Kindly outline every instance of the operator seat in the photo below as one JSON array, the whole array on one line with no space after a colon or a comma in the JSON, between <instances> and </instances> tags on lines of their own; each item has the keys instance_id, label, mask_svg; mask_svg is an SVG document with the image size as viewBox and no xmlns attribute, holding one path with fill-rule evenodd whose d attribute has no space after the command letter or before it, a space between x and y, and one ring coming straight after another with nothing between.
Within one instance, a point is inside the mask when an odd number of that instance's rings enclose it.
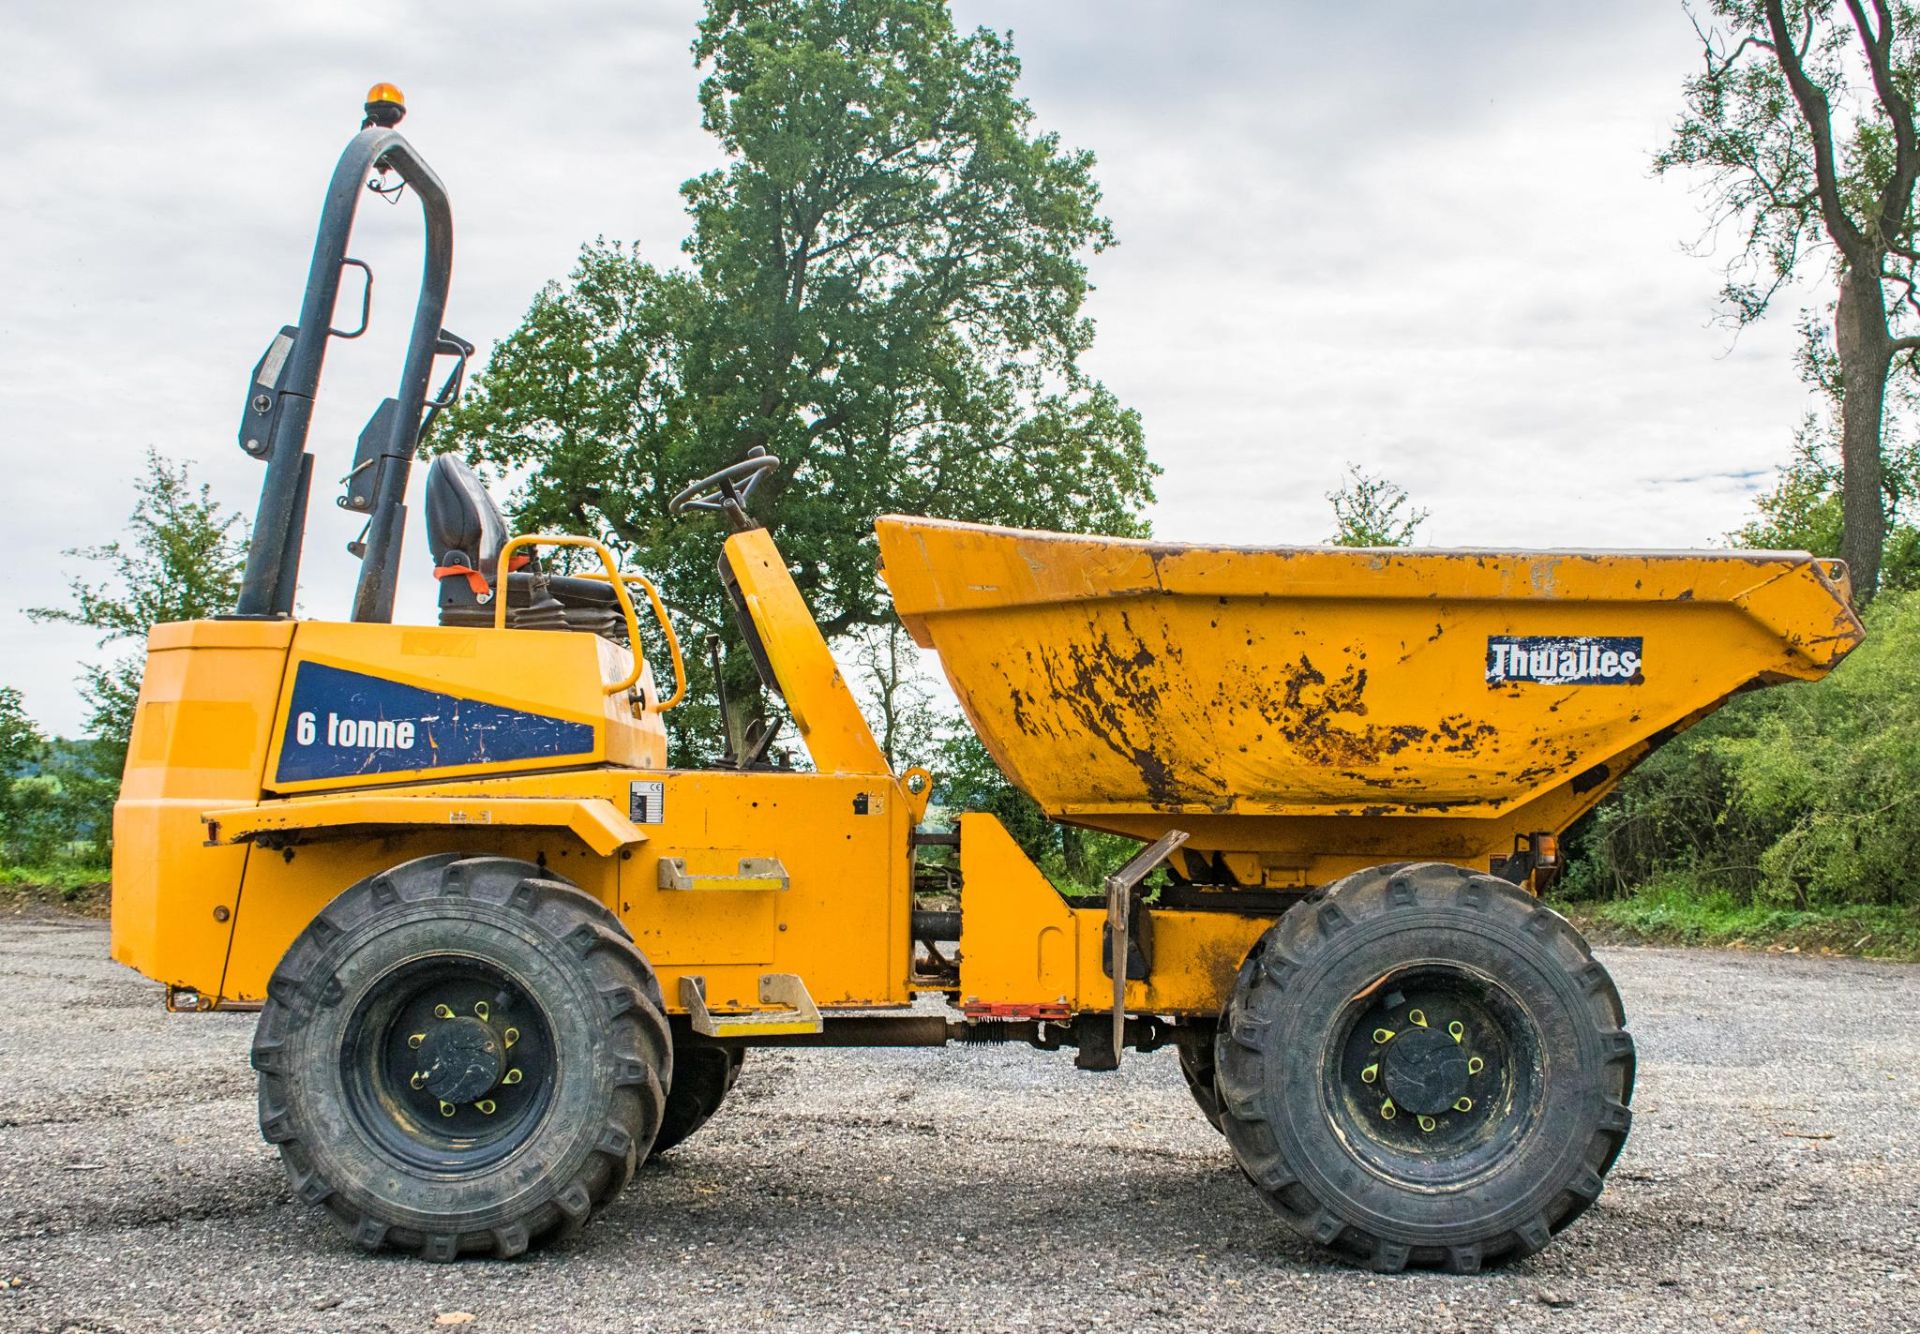
<instances>
[{"instance_id":1,"label":"operator seat","mask_svg":"<svg viewBox=\"0 0 1920 1334\"><path fill-rule=\"evenodd\" d=\"M433 460L426 478L426 520L440 588L439 619L441 625L493 626L499 554L509 535L505 520L477 474L462 460L445 454ZM546 574L532 552L513 556L506 591L508 628L569 630L596 633L621 644L627 641L626 623L610 583Z\"/></svg>"}]
</instances>

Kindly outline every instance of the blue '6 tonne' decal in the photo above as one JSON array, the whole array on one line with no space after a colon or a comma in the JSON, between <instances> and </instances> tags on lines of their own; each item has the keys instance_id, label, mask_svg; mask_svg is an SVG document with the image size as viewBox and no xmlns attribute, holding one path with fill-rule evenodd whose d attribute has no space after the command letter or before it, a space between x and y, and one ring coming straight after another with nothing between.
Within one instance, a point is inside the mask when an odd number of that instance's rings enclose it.
<instances>
[{"instance_id":1,"label":"blue '6 tonne' decal","mask_svg":"<svg viewBox=\"0 0 1920 1334\"><path fill-rule=\"evenodd\" d=\"M291 782L541 758L558 759L590 754L595 742L591 725L456 697L312 662L301 662L297 672L275 781Z\"/></svg>"}]
</instances>

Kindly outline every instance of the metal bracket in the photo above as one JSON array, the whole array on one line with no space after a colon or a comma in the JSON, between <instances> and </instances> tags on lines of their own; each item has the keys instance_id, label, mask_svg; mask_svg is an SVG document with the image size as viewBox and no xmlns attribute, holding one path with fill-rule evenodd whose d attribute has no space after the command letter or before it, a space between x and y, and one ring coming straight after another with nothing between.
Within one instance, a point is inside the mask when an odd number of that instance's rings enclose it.
<instances>
[{"instance_id":1,"label":"metal bracket","mask_svg":"<svg viewBox=\"0 0 1920 1334\"><path fill-rule=\"evenodd\" d=\"M679 984L680 1001L687 1010L694 1033L713 1038L754 1037L782 1034L818 1034L824 1030L821 1015L802 979L797 974L763 974L758 985L760 1003L781 1008L740 1015L713 1016L706 1004L704 976L682 975Z\"/></svg>"},{"instance_id":2,"label":"metal bracket","mask_svg":"<svg viewBox=\"0 0 1920 1334\"><path fill-rule=\"evenodd\" d=\"M1127 979L1128 933L1133 894L1142 880L1189 838L1185 831L1172 830L1139 853L1105 881L1107 900L1108 928L1113 966L1112 1037L1116 1069L1124 1046L1126 1013L1125 994Z\"/></svg>"},{"instance_id":3,"label":"metal bracket","mask_svg":"<svg viewBox=\"0 0 1920 1334\"><path fill-rule=\"evenodd\" d=\"M741 857L738 864L738 873L732 876L691 874L683 858L661 858L658 864L658 889L671 891L784 891L790 887L790 878L783 864L778 858L760 857Z\"/></svg>"}]
</instances>

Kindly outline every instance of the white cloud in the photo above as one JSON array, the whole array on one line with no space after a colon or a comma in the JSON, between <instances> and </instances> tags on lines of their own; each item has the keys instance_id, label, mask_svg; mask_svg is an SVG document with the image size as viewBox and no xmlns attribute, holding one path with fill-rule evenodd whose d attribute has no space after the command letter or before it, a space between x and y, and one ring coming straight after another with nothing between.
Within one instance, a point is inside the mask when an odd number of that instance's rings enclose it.
<instances>
[{"instance_id":1,"label":"white cloud","mask_svg":"<svg viewBox=\"0 0 1920 1334\"><path fill-rule=\"evenodd\" d=\"M1094 151L1121 247L1093 262L1100 339L1090 363L1143 416L1164 476L1155 525L1165 537L1305 542L1328 530L1327 492L1349 459L1394 476L1433 512L1437 542L1670 546L1704 542L1735 524L1767 467L1784 458L1801 405L1786 318L1733 340L1709 323L1717 273L1678 248L1701 224L1685 185L1647 176L1696 53L1677 3L1594 6L1253 3L1172 6L1095 0L959 0L960 21L1013 28L1039 123ZM107 0L83 6L12 3L0 18L0 239L0 455L11 483L1 529L17 575L0 592L0 683L22 685L35 714L66 731L83 717L73 662L92 648L84 631L28 625L20 609L58 598L65 547L113 535L145 447L189 458L229 502L251 512L260 471L232 442L246 373L273 330L294 317L322 187L371 81L399 82L414 109L405 129L450 186L458 230L451 327L484 345L512 329L532 293L596 234L639 239L655 259L672 259L685 228L676 187L715 158L696 120L692 3L525 5L428 1L242 7ZM358 251L377 267L376 333L333 349L311 444L320 458L302 606L337 615L356 571L331 485L363 421L395 376L418 263L418 210L366 201ZM408 551L402 615L428 616L432 594L417 530Z\"/></svg>"}]
</instances>

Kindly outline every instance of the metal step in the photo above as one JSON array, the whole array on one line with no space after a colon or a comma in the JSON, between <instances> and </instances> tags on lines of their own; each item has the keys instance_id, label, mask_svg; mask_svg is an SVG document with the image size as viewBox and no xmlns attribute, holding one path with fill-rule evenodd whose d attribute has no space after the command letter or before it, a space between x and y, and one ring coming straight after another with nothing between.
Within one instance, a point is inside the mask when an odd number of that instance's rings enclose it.
<instances>
[{"instance_id":1,"label":"metal step","mask_svg":"<svg viewBox=\"0 0 1920 1334\"><path fill-rule=\"evenodd\" d=\"M742 1038L796 1034L821 1034L823 1027L821 1014L801 978L795 974L762 974L758 987L761 1004L780 1007L736 1015L714 1015L706 1006L704 977L688 975L679 979L680 1000L688 1011L694 1032L712 1038Z\"/></svg>"}]
</instances>

